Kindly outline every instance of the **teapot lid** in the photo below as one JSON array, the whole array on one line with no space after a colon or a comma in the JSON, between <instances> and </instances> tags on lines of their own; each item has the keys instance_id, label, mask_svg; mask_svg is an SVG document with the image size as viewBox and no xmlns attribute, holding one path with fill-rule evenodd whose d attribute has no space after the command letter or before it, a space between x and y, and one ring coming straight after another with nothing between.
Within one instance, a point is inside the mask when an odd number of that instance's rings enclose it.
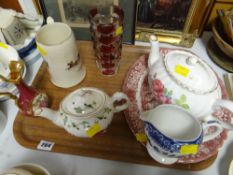
<instances>
[{"instance_id":1,"label":"teapot lid","mask_svg":"<svg viewBox=\"0 0 233 175\"><path fill-rule=\"evenodd\" d=\"M100 111L105 103L106 99L106 95L101 91L95 88L85 88L87 87L78 89L72 93L67 96L62 103L61 108L62 106L62 110L66 113L76 117L89 117L94 115Z\"/></svg>"},{"instance_id":2,"label":"teapot lid","mask_svg":"<svg viewBox=\"0 0 233 175\"><path fill-rule=\"evenodd\" d=\"M166 70L171 77L181 86L184 88L197 94L206 94L211 92L215 90L218 86L218 82L216 76L214 72L205 62L195 55L189 52L185 51L175 50L177 51L172 51L168 53L165 57L164 62Z\"/></svg>"}]
</instances>

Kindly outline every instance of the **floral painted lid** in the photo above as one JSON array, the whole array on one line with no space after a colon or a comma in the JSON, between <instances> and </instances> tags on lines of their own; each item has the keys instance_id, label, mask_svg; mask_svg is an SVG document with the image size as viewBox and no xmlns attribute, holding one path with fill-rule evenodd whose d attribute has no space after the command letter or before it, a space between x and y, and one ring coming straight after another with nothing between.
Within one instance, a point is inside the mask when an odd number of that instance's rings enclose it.
<instances>
[{"instance_id":1,"label":"floral painted lid","mask_svg":"<svg viewBox=\"0 0 233 175\"><path fill-rule=\"evenodd\" d=\"M177 84L188 90L197 94L205 94L209 93L213 91L217 88L218 84L218 82L215 74L212 70L205 62L195 55L189 52L185 51L175 50L165 55L165 57L164 61L165 67L168 73Z\"/></svg>"},{"instance_id":2,"label":"floral painted lid","mask_svg":"<svg viewBox=\"0 0 233 175\"><path fill-rule=\"evenodd\" d=\"M102 109L104 104L105 104L106 98L105 94L101 91L97 89L93 88L80 88L67 96L62 103L62 110L64 110L64 112L70 114L74 116L81 117L89 117L94 115L97 113Z\"/></svg>"}]
</instances>

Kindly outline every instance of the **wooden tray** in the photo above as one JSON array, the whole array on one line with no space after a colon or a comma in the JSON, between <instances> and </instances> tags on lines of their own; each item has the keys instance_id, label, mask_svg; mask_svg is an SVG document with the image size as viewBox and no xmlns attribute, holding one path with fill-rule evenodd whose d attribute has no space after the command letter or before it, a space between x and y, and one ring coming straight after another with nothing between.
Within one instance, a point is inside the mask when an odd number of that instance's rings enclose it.
<instances>
[{"instance_id":1,"label":"wooden tray","mask_svg":"<svg viewBox=\"0 0 233 175\"><path fill-rule=\"evenodd\" d=\"M50 151L75 155L87 156L112 160L123 161L142 164L188 170L201 170L211 165L214 161L217 155L214 156L207 160L193 164L175 164L167 166L158 163L149 156L145 148L138 142L137 142L135 137L130 130L126 122L123 112L116 114L115 115L112 122L105 132L98 134L90 139L81 138L75 137L67 133L64 129L57 126L48 120L40 117L26 117L20 114L17 115L13 126L14 135L18 143L25 147L32 149L36 149L41 140L49 141L56 143ZM105 76L101 75L95 64L94 51L93 51L91 42L83 41L78 42L78 46L81 58L87 69L87 74L84 81L75 87L64 89L56 87L50 82L48 73L45 62L43 63L33 83L33 86L47 93L51 100L51 108L58 109L60 101L69 93L80 87L87 86L96 87L102 89L110 95L117 91L120 91L125 76L130 65L132 65L141 55L150 52L148 47L124 45L122 58L120 67L117 74L113 76Z\"/></svg>"}]
</instances>

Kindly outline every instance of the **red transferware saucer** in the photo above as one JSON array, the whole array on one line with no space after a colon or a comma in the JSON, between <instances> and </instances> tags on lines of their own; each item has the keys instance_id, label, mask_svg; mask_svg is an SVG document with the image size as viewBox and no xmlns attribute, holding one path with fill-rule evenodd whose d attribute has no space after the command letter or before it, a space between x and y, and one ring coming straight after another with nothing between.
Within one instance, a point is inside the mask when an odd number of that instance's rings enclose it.
<instances>
[{"instance_id":1,"label":"red transferware saucer","mask_svg":"<svg viewBox=\"0 0 233 175\"><path fill-rule=\"evenodd\" d=\"M143 55L131 66L125 78L122 89L125 94L127 94L131 102L128 109L124 111L125 117L129 126L131 130L139 141L138 136L144 136L144 125L143 121L139 118L140 112L140 106L143 110L147 110L155 107L159 104L155 100L149 88L148 82L147 63L148 55ZM227 131L223 130L221 134L214 139L207 142L202 143L199 148L199 152L194 155L184 156L179 158L177 162L180 163L197 163L201 161L205 160L216 154L223 144L225 139L227 138ZM222 120L226 121L230 123L231 121L231 112L223 108L218 108L214 113L214 115ZM227 99L228 98L226 90L222 80L218 78L219 83L221 87L222 93L222 99ZM171 51L173 49L161 48L159 54L164 55ZM140 142L145 146L147 142ZM211 132L211 128L210 130L207 132ZM142 96L140 97L137 96Z\"/></svg>"}]
</instances>

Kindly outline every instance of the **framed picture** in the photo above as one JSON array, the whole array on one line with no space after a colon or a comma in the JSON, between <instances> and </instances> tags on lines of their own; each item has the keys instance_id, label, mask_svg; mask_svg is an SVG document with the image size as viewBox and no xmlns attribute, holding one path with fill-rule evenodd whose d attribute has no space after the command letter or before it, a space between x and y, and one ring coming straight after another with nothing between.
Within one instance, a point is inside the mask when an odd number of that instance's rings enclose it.
<instances>
[{"instance_id":1,"label":"framed picture","mask_svg":"<svg viewBox=\"0 0 233 175\"><path fill-rule=\"evenodd\" d=\"M95 7L102 7L107 6L112 4L120 6L124 11L124 17L123 42L129 44L133 44L135 36L135 24L136 4L136 0L50 0L48 1L44 0L40 0L40 2L44 8L43 13L44 17L50 16L54 18L55 21L60 21L65 23L72 27L73 31L75 35L76 39L83 40L91 40L91 36L89 26L88 16L89 10Z\"/></svg>"},{"instance_id":2,"label":"framed picture","mask_svg":"<svg viewBox=\"0 0 233 175\"><path fill-rule=\"evenodd\" d=\"M78 27L89 28L88 14L91 9L97 6L99 6L99 4L103 4L100 6L108 6L112 4L116 5L120 5L119 4L118 0L96 0L92 2L92 0L78 0L80 1L72 0L57 0L62 21L66 23L72 27Z\"/></svg>"},{"instance_id":3,"label":"framed picture","mask_svg":"<svg viewBox=\"0 0 233 175\"><path fill-rule=\"evenodd\" d=\"M169 43L186 47L191 47L193 44L196 38L202 34L203 28L214 2L214 0L159 0L137 0L136 24L136 28L135 41L149 41L149 37L153 34L157 36L159 41Z\"/></svg>"}]
</instances>

